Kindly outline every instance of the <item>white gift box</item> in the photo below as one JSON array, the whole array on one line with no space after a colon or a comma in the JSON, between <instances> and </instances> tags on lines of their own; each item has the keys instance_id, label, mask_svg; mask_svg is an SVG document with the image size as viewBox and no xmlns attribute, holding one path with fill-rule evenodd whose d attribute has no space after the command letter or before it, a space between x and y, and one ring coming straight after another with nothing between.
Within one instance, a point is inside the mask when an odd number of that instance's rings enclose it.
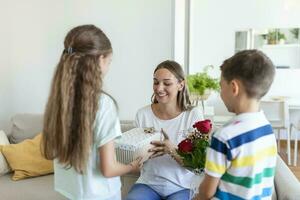
<instances>
[{"instance_id":1,"label":"white gift box","mask_svg":"<svg viewBox=\"0 0 300 200\"><path fill-rule=\"evenodd\" d=\"M127 164L131 162L137 158L138 157L142 157L142 162L146 161L152 153L148 152L149 149L153 147L153 145L149 143L154 140L156 140L160 141L161 139L161 132L145 133L145 129L141 128L135 128L123 133L121 138L115 140L115 148L117 160L122 163Z\"/></svg>"}]
</instances>

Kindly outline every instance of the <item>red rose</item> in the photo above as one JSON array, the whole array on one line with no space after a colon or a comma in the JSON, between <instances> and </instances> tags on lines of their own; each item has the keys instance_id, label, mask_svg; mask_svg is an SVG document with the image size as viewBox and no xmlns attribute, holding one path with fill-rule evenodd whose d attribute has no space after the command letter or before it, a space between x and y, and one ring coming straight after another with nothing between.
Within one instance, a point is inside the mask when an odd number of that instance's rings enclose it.
<instances>
[{"instance_id":1,"label":"red rose","mask_svg":"<svg viewBox=\"0 0 300 200\"><path fill-rule=\"evenodd\" d=\"M187 153L192 151L193 149L192 141L190 139L186 139L182 141L178 144L178 149L182 152Z\"/></svg>"},{"instance_id":2,"label":"red rose","mask_svg":"<svg viewBox=\"0 0 300 200\"><path fill-rule=\"evenodd\" d=\"M195 128L201 133L206 134L208 134L212 128L212 124L210 120L208 119L205 120L196 122L193 126Z\"/></svg>"}]
</instances>

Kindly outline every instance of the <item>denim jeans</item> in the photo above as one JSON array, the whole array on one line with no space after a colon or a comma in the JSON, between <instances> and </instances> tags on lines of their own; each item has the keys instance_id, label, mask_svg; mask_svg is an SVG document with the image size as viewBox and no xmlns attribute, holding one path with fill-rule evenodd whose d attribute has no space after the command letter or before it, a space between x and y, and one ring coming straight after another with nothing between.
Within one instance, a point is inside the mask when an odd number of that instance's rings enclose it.
<instances>
[{"instance_id":1,"label":"denim jeans","mask_svg":"<svg viewBox=\"0 0 300 200\"><path fill-rule=\"evenodd\" d=\"M190 190L188 189L184 189L169 195L165 197L163 197L157 193L157 192L147 185L137 183L139 184L134 184L134 185L130 190L126 198L126 200L189 200L190 198Z\"/></svg>"}]
</instances>

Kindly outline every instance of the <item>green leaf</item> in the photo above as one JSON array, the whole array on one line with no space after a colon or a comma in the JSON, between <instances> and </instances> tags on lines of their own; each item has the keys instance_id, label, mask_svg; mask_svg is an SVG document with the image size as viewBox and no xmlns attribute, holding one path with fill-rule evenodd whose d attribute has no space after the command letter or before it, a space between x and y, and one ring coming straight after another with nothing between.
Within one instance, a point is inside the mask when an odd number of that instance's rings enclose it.
<instances>
[{"instance_id":1,"label":"green leaf","mask_svg":"<svg viewBox=\"0 0 300 200\"><path fill-rule=\"evenodd\" d=\"M210 77L207 72L209 66L205 67L203 72L194 74L192 75L188 75L187 78L188 88L191 94L192 93L198 95L203 95L206 89L214 90L215 91L219 91L220 87L219 86L219 79Z\"/></svg>"}]
</instances>

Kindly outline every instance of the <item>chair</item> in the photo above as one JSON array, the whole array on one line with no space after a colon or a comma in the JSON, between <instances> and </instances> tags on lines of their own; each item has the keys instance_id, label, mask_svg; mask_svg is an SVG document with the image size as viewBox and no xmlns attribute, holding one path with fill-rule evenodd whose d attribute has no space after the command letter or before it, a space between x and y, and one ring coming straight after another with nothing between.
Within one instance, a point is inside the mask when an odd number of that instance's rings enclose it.
<instances>
[{"instance_id":1,"label":"chair","mask_svg":"<svg viewBox=\"0 0 300 200\"><path fill-rule=\"evenodd\" d=\"M284 100L262 100L260 106L261 108L264 112L267 118L271 124L274 130L275 129L276 129L278 134L277 133L278 152L280 152L280 148L281 130L286 130L287 138L287 147L288 165L292 164L291 163L290 143L289 118L289 114L288 105L286 101Z\"/></svg>"},{"instance_id":2,"label":"chair","mask_svg":"<svg viewBox=\"0 0 300 200\"><path fill-rule=\"evenodd\" d=\"M300 121L299 119L298 124L291 123L290 126L290 135L292 135L292 130L294 127L297 131L295 133L294 144L294 166L297 166L297 162L298 148L298 135L297 130L298 131L300 131Z\"/></svg>"}]
</instances>

